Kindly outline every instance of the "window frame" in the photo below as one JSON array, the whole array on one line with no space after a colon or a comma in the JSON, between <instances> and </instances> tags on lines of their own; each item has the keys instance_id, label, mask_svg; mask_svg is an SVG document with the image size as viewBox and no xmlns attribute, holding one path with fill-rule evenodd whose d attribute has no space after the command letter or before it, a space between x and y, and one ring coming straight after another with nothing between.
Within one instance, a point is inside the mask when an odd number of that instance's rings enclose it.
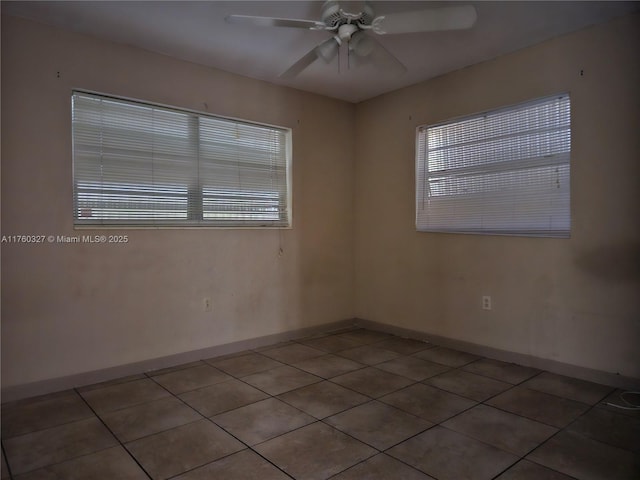
<instances>
[{"instance_id":1,"label":"window frame","mask_svg":"<svg viewBox=\"0 0 640 480\"><path fill-rule=\"evenodd\" d=\"M289 229L293 228L292 187L292 176L293 128L213 114L196 110L82 89L73 89L71 93L71 121L73 212L72 216L74 229ZM181 185L185 191L181 199L185 204L185 218L172 220L167 218L156 219L149 217L143 219L125 218L100 218L91 220L81 219L81 206L78 202L78 161L76 149L76 128L74 100L76 95L92 97L97 99L124 103L128 106L137 106L185 115L189 123L188 140L196 150L196 157L192 159L193 165L198 172L197 177L198 183ZM200 153L203 144L200 139L202 119L225 122L243 127L270 130L284 137L284 141L277 143L283 153L284 161L280 170L284 169L283 181L279 182L281 192L275 191L252 194L257 198L269 194L278 196L271 203L277 207L278 218L271 220L257 220L234 218L227 220L205 218L205 191L215 192L216 186L203 184L199 172L203 157ZM139 188L133 192L139 194L147 188L154 193L149 194L150 200L156 194L160 195L164 187L147 184L139 184ZM223 192L218 185L219 197L239 197L251 194L249 190L240 190ZM210 202L215 202L215 196L212 192L209 196ZM127 183L115 184L126 190ZM199 188L195 196L191 188ZM200 218L193 218L194 212L198 214ZM273 171L278 167L271 166L269 171ZM195 122L196 132L191 131ZM282 206L282 197L287 204ZM232 148L238 145L232 144Z\"/></svg>"},{"instance_id":2,"label":"window frame","mask_svg":"<svg viewBox=\"0 0 640 480\"><path fill-rule=\"evenodd\" d=\"M571 238L571 194L572 112L570 92L563 92L473 114L460 116L434 123L423 124L416 127L415 146L415 227L418 232L491 235L555 238ZM567 144L568 150L545 155L539 154L533 157L526 157L519 152L512 156L494 154L495 160L484 161L479 157L468 157L464 152L457 164L449 165L429 172L429 152L428 141L429 130L460 124L512 112L518 113L530 107L551 105L556 100L560 108L566 108L566 112L558 110L558 123L566 119L566 126L557 126L558 138L553 139L562 148ZM507 197L503 192L485 193L470 192L465 194L447 193L431 194L429 180L439 176L441 181L452 178L455 191L458 178L475 175L479 183L497 173L507 173L511 182L519 181L516 171L540 169L556 168L558 187L563 192L555 196L549 195L549 203L560 200L557 206L549 207L548 212L536 211L539 215L549 217L549 228L545 229L535 226L533 219L528 227L516 226L520 219L512 220L510 227L469 227L473 222L467 223L467 227L454 226L465 215L472 219L470 211L475 209L474 198L481 197L485 203L480 202L475 222L484 223L484 217L497 222L498 215L486 214L488 207L500 197ZM457 201L460 205L455 213L450 210L449 226L432 226L447 215L436 215L430 226L429 206L438 204L438 195L445 208L455 209ZM507 133L494 137L483 134L478 143L484 142L488 143L502 136L510 139L522 135L541 134L535 129ZM533 181L542 178L531 174L525 187L532 188ZM547 186L538 188L537 199L542 199ZM525 141L515 146L520 149L531 147ZM471 158L477 162L469 167L467 162ZM560 171L560 167L566 167L566 171ZM560 188L560 176L564 183ZM560 227L554 225L560 219ZM531 122L529 115L524 121ZM510 205L505 200L502 205ZM557 211L564 212L559 217ZM452 141L448 148L456 143ZM509 183L512 189L515 183ZM467 203L466 210L464 205L465 199ZM464 213L458 217L460 211Z\"/></svg>"}]
</instances>

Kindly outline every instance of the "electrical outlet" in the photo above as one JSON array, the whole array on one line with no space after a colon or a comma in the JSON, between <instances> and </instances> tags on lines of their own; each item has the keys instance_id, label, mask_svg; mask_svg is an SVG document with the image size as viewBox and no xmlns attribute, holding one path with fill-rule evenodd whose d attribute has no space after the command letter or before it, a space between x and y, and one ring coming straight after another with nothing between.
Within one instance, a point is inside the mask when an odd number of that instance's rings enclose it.
<instances>
[{"instance_id":1,"label":"electrical outlet","mask_svg":"<svg viewBox=\"0 0 640 480\"><path fill-rule=\"evenodd\" d=\"M491 310L492 308L492 301L491 296L482 296L482 309L487 310Z\"/></svg>"},{"instance_id":2,"label":"electrical outlet","mask_svg":"<svg viewBox=\"0 0 640 480\"><path fill-rule=\"evenodd\" d=\"M212 303L210 298L209 297L205 297L203 300L203 310L206 312L211 312L212 310Z\"/></svg>"}]
</instances>

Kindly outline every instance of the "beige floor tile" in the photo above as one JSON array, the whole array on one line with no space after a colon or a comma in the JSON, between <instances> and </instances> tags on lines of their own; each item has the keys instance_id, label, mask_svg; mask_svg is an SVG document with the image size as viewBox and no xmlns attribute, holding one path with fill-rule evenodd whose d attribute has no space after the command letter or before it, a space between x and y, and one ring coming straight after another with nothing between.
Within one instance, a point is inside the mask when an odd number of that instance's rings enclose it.
<instances>
[{"instance_id":1,"label":"beige floor tile","mask_svg":"<svg viewBox=\"0 0 640 480\"><path fill-rule=\"evenodd\" d=\"M218 479L223 480L290 480L290 477L274 466L256 454L248 450L244 450L188 472L175 478L174 480L214 480Z\"/></svg>"},{"instance_id":2,"label":"beige floor tile","mask_svg":"<svg viewBox=\"0 0 640 480\"><path fill-rule=\"evenodd\" d=\"M198 413L175 397L169 397L106 413L101 415L102 420L118 439L124 443L182 425L203 418Z\"/></svg>"},{"instance_id":3,"label":"beige floor tile","mask_svg":"<svg viewBox=\"0 0 640 480\"><path fill-rule=\"evenodd\" d=\"M269 397L269 395L239 380L232 379L221 383L184 393L179 395L181 399L204 416L209 417L253 403Z\"/></svg>"},{"instance_id":4,"label":"beige floor tile","mask_svg":"<svg viewBox=\"0 0 640 480\"><path fill-rule=\"evenodd\" d=\"M81 394L94 410L99 414L124 408L162 398L171 396L170 393L150 379L147 378L119 384L114 384L82 392Z\"/></svg>"},{"instance_id":5,"label":"beige floor tile","mask_svg":"<svg viewBox=\"0 0 640 480\"><path fill-rule=\"evenodd\" d=\"M161 479L166 479L204 465L245 448L243 444L228 434L208 420L200 420L191 423L128 443L125 446L154 480Z\"/></svg>"},{"instance_id":6,"label":"beige floor tile","mask_svg":"<svg viewBox=\"0 0 640 480\"><path fill-rule=\"evenodd\" d=\"M436 426L412 438L389 450L388 454L440 480L490 480L517 461L518 457L442 427Z\"/></svg>"},{"instance_id":7,"label":"beige floor tile","mask_svg":"<svg viewBox=\"0 0 640 480\"><path fill-rule=\"evenodd\" d=\"M343 357L329 354L301 361L293 364L295 367L323 378L327 379L356 370L366 367L365 365Z\"/></svg>"},{"instance_id":8,"label":"beige floor tile","mask_svg":"<svg viewBox=\"0 0 640 480\"><path fill-rule=\"evenodd\" d=\"M640 473L640 457L627 450L620 449L582 436L576 433L563 431L559 433L526 457L527 459L581 480L637 480Z\"/></svg>"},{"instance_id":9,"label":"beige floor tile","mask_svg":"<svg viewBox=\"0 0 640 480\"><path fill-rule=\"evenodd\" d=\"M575 401L536 391L521 386L517 386L487 401L488 405L550 425L561 428L566 426L589 409L588 405Z\"/></svg>"},{"instance_id":10,"label":"beige floor tile","mask_svg":"<svg viewBox=\"0 0 640 480\"><path fill-rule=\"evenodd\" d=\"M2 405L1 416L1 430L3 439L48 428L86 418L92 417L93 413L81 397L73 389L63 392L37 397Z\"/></svg>"},{"instance_id":11,"label":"beige floor tile","mask_svg":"<svg viewBox=\"0 0 640 480\"><path fill-rule=\"evenodd\" d=\"M219 383L231 379L232 377L212 366L207 364L204 364L193 367L182 369L153 377L153 380L161 385L175 395L207 386Z\"/></svg>"},{"instance_id":12,"label":"beige floor tile","mask_svg":"<svg viewBox=\"0 0 640 480\"><path fill-rule=\"evenodd\" d=\"M290 366L284 366L243 377L243 381L271 395L278 395L285 392L321 381L321 378Z\"/></svg>"},{"instance_id":13,"label":"beige floor tile","mask_svg":"<svg viewBox=\"0 0 640 480\"><path fill-rule=\"evenodd\" d=\"M337 354L341 356L366 365L374 365L391 360L391 359L398 358L400 355L394 352L371 345L363 345L358 347L338 352Z\"/></svg>"},{"instance_id":14,"label":"beige floor tile","mask_svg":"<svg viewBox=\"0 0 640 480\"><path fill-rule=\"evenodd\" d=\"M527 454L558 431L558 429L523 417L506 412L484 405L478 405L450 419L442 424L445 427L519 456L523 456Z\"/></svg>"},{"instance_id":15,"label":"beige floor tile","mask_svg":"<svg viewBox=\"0 0 640 480\"><path fill-rule=\"evenodd\" d=\"M10 475L9 472L7 464L5 459L4 452L0 452L1 462L1 469L0 478L3 479L8 479Z\"/></svg>"},{"instance_id":16,"label":"beige floor tile","mask_svg":"<svg viewBox=\"0 0 640 480\"><path fill-rule=\"evenodd\" d=\"M473 373L486 376L492 378L505 382L513 384L518 384L540 373L540 370L534 368L521 366L516 364L503 362L496 360L484 358L473 362L464 366L463 370Z\"/></svg>"},{"instance_id":17,"label":"beige floor tile","mask_svg":"<svg viewBox=\"0 0 640 480\"><path fill-rule=\"evenodd\" d=\"M613 446L640 453L640 419L631 417L602 408L598 407L592 409L584 415L580 417L568 427L568 430Z\"/></svg>"},{"instance_id":18,"label":"beige floor tile","mask_svg":"<svg viewBox=\"0 0 640 480\"><path fill-rule=\"evenodd\" d=\"M475 405L477 402L422 384L416 384L382 397L379 400L407 412L434 423L439 423Z\"/></svg>"},{"instance_id":19,"label":"beige floor tile","mask_svg":"<svg viewBox=\"0 0 640 480\"><path fill-rule=\"evenodd\" d=\"M385 450L431 427L432 423L377 401L371 401L325 419L324 422L379 450Z\"/></svg>"},{"instance_id":20,"label":"beige floor tile","mask_svg":"<svg viewBox=\"0 0 640 480\"><path fill-rule=\"evenodd\" d=\"M369 367L332 378L331 381L338 384L373 398L379 397L400 389L415 382L407 378L377 369L372 367Z\"/></svg>"},{"instance_id":21,"label":"beige floor tile","mask_svg":"<svg viewBox=\"0 0 640 480\"><path fill-rule=\"evenodd\" d=\"M316 421L315 418L275 398L270 398L212 417L213 421L240 440L251 446Z\"/></svg>"},{"instance_id":22,"label":"beige floor tile","mask_svg":"<svg viewBox=\"0 0 640 480\"><path fill-rule=\"evenodd\" d=\"M117 445L117 440L96 417L85 419L3 440L8 463L13 475L16 475L91 453Z\"/></svg>"},{"instance_id":23,"label":"beige floor tile","mask_svg":"<svg viewBox=\"0 0 640 480\"><path fill-rule=\"evenodd\" d=\"M393 337L376 343L374 346L395 352L404 355L409 355L434 347L434 345L428 342L408 338Z\"/></svg>"},{"instance_id":24,"label":"beige floor tile","mask_svg":"<svg viewBox=\"0 0 640 480\"><path fill-rule=\"evenodd\" d=\"M148 476L125 450L122 446L117 446L50 466L15 478L18 480L116 480L148 480Z\"/></svg>"},{"instance_id":25,"label":"beige floor tile","mask_svg":"<svg viewBox=\"0 0 640 480\"><path fill-rule=\"evenodd\" d=\"M384 454L380 454L366 460L331 478L331 480L430 480L436 480L431 477L419 471Z\"/></svg>"},{"instance_id":26,"label":"beige floor tile","mask_svg":"<svg viewBox=\"0 0 640 480\"><path fill-rule=\"evenodd\" d=\"M294 478L308 480L324 480L376 454L376 450L320 422L317 422L263 443L255 447L258 453L276 465Z\"/></svg>"},{"instance_id":27,"label":"beige floor tile","mask_svg":"<svg viewBox=\"0 0 640 480\"><path fill-rule=\"evenodd\" d=\"M331 382L324 381L287 392L278 396L279 399L319 419L341 412L355 406L369 401L368 397L338 385Z\"/></svg>"},{"instance_id":28,"label":"beige floor tile","mask_svg":"<svg viewBox=\"0 0 640 480\"><path fill-rule=\"evenodd\" d=\"M236 377L241 377L265 371L274 368L283 366L284 364L258 353L251 352L243 355L231 357L220 360L215 359L209 360L206 362L227 373Z\"/></svg>"},{"instance_id":29,"label":"beige floor tile","mask_svg":"<svg viewBox=\"0 0 640 480\"><path fill-rule=\"evenodd\" d=\"M376 368L409 378L416 381L421 381L449 370L451 367L410 356L404 356L376 365Z\"/></svg>"},{"instance_id":30,"label":"beige floor tile","mask_svg":"<svg viewBox=\"0 0 640 480\"><path fill-rule=\"evenodd\" d=\"M542 371L542 373L521 384L530 389L540 391L591 405L595 404L607 397L614 389L610 387L586 381Z\"/></svg>"},{"instance_id":31,"label":"beige floor tile","mask_svg":"<svg viewBox=\"0 0 640 480\"><path fill-rule=\"evenodd\" d=\"M512 387L512 385L504 382L456 369L430 378L423 382L446 391L478 401L483 401L500 393Z\"/></svg>"},{"instance_id":32,"label":"beige floor tile","mask_svg":"<svg viewBox=\"0 0 640 480\"><path fill-rule=\"evenodd\" d=\"M526 460L522 460L511 467L505 472L495 479L497 480L574 480L574 479L563 474Z\"/></svg>"}]
</instances>

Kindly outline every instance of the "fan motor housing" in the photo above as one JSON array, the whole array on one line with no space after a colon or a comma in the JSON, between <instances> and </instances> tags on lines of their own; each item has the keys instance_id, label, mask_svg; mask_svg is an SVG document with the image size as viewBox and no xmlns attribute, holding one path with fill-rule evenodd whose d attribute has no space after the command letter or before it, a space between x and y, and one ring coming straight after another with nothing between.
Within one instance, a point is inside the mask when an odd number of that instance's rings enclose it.
<instances>
[{"instance_id":1,"label":"fan motor housing","mask_svg":"<svg viewBox=\"0 0 640 480\"><path fill-rule=\"evenodd\" d=\"M340 7L338 2L334 0L329 0L323 5L321 17L323 22L329 27L334 27L340 24L341 17L340 12Z\"/></svg>"},{"instance_id":2,"label":"fan motor housing","mask_svg":"<svg viewBox=\"0 0 640 480\"><path fill-rule=\"evenodd\" d=\"M368 2L363 2L362 11L354 14L345 12L340 6L339 2L335 0L328 0L323 4L321 17L324 24L331 29L335 28L341 25L352 23L354 21L359 24L370 25L374 17L374 13L372 8Z\"/></svg>"}]
</instances>

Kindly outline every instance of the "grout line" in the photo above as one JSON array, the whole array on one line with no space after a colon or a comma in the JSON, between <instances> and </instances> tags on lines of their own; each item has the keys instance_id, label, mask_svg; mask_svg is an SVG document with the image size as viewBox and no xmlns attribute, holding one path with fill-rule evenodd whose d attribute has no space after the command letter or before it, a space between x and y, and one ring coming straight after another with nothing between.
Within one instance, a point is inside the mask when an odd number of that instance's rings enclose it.
<instances>
[{"instance_id":1,"label":"grout line","mask_svg":"<svg viewBox=\"0 0 640 480\"><path fill-rule=\"evenodd\" d=\"M292 478L285 471L255 450L252 445L247 443L222 426L218 424L214 421L212 417L226 412L221 412L214 415L208 417L202 414L196 409L190 405L185 401L179 397L179 394L175 394L170 391L164 386L154 381L157 384L161 387L165 389L168 393L176 398L181 402L194 411L203 418L195 421L200 421L204 419L208 421L215 426L220 429L243 445L249 450L255 454L259 456L289 477ZM178 476L191 471L205 466L209 464L243 451L244 449L229 454L216 459L183 472L177 474L173 477ZM243 406L228 410L227 412L231 411L260 402L266 400L270 398L275 398L274 396L264 391L262 392L270 396L264 399L253 402ZM197 389L191 390L184 392L180 394L201 389L209 387L213 385L218 385L226 382L224 381L213 384L201 387ZM217 368L212 365L211 366L217 370L227 374L227 373ZM165 432L179 427L173 427L162 432ZM242 381L240 379L228 374L234 379ZM256 388L246 382L242 382L254 388ZM278 366L273 368L279 368ZM187 422L190 423L195 423L193 422ZM263 390L257 389L261 391ZM153 380L153 378L150 379Z\"/></svg>"},{"instance_id":2,"label":"grout line","mask_svg":"<svg viewBox=\"0 0 640 480\"><path fill-rule=\"evenodd\" d=\"M122 444L109 428L104 423L100 417L89 407L92 412L90 416L75 419L62 423L35 430L10 437L8 440L12 440L19 437L29 436L37 433L41 433L50 430L54 430L65 426L69 426L73 424L93 420L97 420L105 426L110 433L121 446ZM58 465L95 454L112 448L116 448L119 445L110 445L112 446L102 447L90 452L83 453L75 456L37 467L33 469L19 473L20 476L32 473L50 466ZM4 456L9 470L8 456Z\"/></svg>"},{"instance_id":3,"label":"grout line","mask_svg":"<svg viewBox=\"0 0 640 480\"><path fill-rule=\"evenodd\" d=\"M601 403L601 402L611 394L611 391L596 403L590 406L590 408L585 411L570 422L557 433L563 432L570 433L574 434L603 445L629 452L635 455L637 453L630 449L611 444L605 441L588 436L576 431L569 430L571 426L590 413L596 409ZM622 415L622 414L614 412L609 412L615 415Z\"/></svg>"},{"instance_id":4,"label":"grout line","mask_svg":"<svg viewBox=\"0 0 640 480\"><path fill-rule=\"evenodd\" d=\"M464 368L488 357L481 357L465 364L454 367L442 364L450 369L422 380L417 380L378 368L378 366L386 362L380 362L372 365L368 364L363 364L359 368L328 378L309 372L297 367L293 364L274 359L258 351L252 350L245 350L244 355L253 353L278 362L283 365L239 377L231 374L213 365L210 361L215 361L215 357L205 360L199 360L188 364L184 364L184 368L177 368L166 373L180 372L188 368L197 367L200 365L207 365L228 376L229 378L217 383L206 385L177 394L173 393L167 388L154 379L158 374L151 376L153 371L144 373L142 378L131 379L130 381L146 379L150 380L155 384L159 386L192 410L197 413L200 419L147 435L134 440L135 441L142 439L168 431L178 427L206 419L246 447L251 452L252 452L282 472L289 478L295 478L255 450L257 446L314 424L319 423L327 427L335 430L371 448L378 452L332 475L332 478L341 473L367 461L377 455L384 454L391 449L437 426L444 428L483 444L488 445L492 447L518 457L516 461L505 469L492 478L496 478L513 467L514 465L523 460L535 450L548 442L562 432L566 432L574 423L585 416L599 406L601 402L611 394L613 388L597 402L591 405L547 392L534 389L529 390L555 397L562 400L575 402L589 407L563 427L548 424L544 422L497 407L493 405L488 405L487 402L517 387L530 389L522 384L546 372L547 371L537 369L537 373L520 381L519 383L513 384L500 379L479 373L464 370ZM531 449L523 455L515 454L512 452L508 452L486 442L475 438L463 433L452 430L442 424L478 406L482 405L502 411L515 416L555 428L557 431ZM383 450L381 450L327 423L325 419L372 402L378 402L404 413L428 422L432 425L425 429L418 432ZM254 445L250 445L237 437L232 433L214 421L212 417L245 407L267 399L276 399L312 418L311 422L262 441ZM416 415L393 405L389 405L379 399L389 394L395 393L416 385L417 384L427 386L448 394L457 396L473 402L472 405L439 422L434 422ZM344 409L321 418L316 417L288 402L277 397L278 396L314 385L324 381L329 382L340 387L364 396L367 400L359 404L347 407ZM266 398L220 412L208 417L204 415L185 401L179 395L193 391L196 391L217 385L221 385L230 380L240 381L245 385L262 392L268 397ZM425 383L427 380L456 371L458 371L476 375L504 383L508 385L508 388L480 401L446 390L435 385ZM395 375L411 381L412 383L400 388L376 397L363 393L333 381L335 378L357 372L368 368L372 368L378 371ZM251 375L268 372L274 368L280 368L283 366L289 366L301 372L317 377L318 381L308 384L274 395L259 388L243 380L245 378ZM280 346L293 345L303 345L322 352L318 357L330 355L350 360L358 363L362 363L350 358L340 355L340 352L355 348L370 346L376 348L382 348L375 345L388 340L399 337L390 334L390 336L366 343L333 352L329 352L303 344L296 340ZM83 401L91 411L94 417L98 419L113 436L121 447L128 453L150 479L151 476L144 468L127 448L125 444L119 439L88 402L80 392L78 388L73 388L74 393L81 397ZM231 456L245 450L241 450L218 458L175 475L178 476ZM399 355L397 357L388 361L405 358L421 358L414 355L428 349L408 354L391 351ZM9 471L9 479L13 478L7 456L2 443L2 454L5 458L5 462ZM627 451L627 450L578 433L577 434L594 441L616 448ZM406 465L415 470L422 472L423 471L395 457L389 457ZM170 397L162 397L162 398L146 401L124 407L127 408ZM531 460L526 460L553 471L557 471L547 466L539 464ZM93 452L73 458L78 458L96 453L106 449L101 449ZM348 332L331 333L325 336L342 335ZM106 387L127 383L128 382L118 382L111 385L103 385ZM241 352L229 358L241 357L244 352ZM268 347L261 347L262 351L271 348L277 348L277 343L276 346ZM432 349L438 346L430 343ZM304 359L300 361L311 360L316 357L312 357L309 359ZM58 463L62 463L73 459L69 459ZM426 359L421 360L437 363ZM123 410L121 408L113 411Z\"/></svg>"},{"instance_id":5,"label":"grout line","mask_svg":"<svg viewBox=\"0 0 640 480\"><path fill-rule=\"evenodd\" d=\"M496 397L515 389L517 387L525 388L534 392L552 396L556 399L568 401L577 403L588 408L577 416L576 419L580 417L590 410L591 406L582 402L578 402L574 400L548 393L535 390L519 385L514 385L514 386L482 402L483 403ZM569 424L562 426L555 425L539 419L534 418L508 410L505 407L489 404L487 406L515 415L549 426L562 430L575 420L575 419L569 421Z\"/></svg>"},{"instance_id":6,"label":"grout line","mask_svg":"<svg viewBox=\"0 0 640 480\"><path fill-rule=\"evenodd\" d=\"M566 476L570 478L576 478L568 474L555 469L547 465L541 464L534 460L526 458L526 457L558 435L564 431L566 427L561 428L555 427L559 429L558 430L529 451L521 457L520 461L525 460L552 471Z\"/></svg>"},{"instance_id":7,"label":"grout line","mask_svg":"<svg viewBox=\"0 0 640 480\"><path fill-rule=\"evenodd\" d=\"M349 437L374 449L377 453L371 456L364 459L357 463L348 467L340 472L336 473L334 476L348 469L353 467L358 464L363 462L374 456L382 453L382 451L377 448L362 441L354 437L346 432L344 432L331 425L327 424L324 420L329 417L343 412L361 405L375 401L378 401L376 397L372 397L339 384L332 382L333 384L351 391L358 394L362 395L368 398L368 401L362 403L351 407L348 407L343 410L339 412L336 412L321 419L319 419L308 413L300 409L294 405L292 405L285 401L277 397L280 395L310 386L319 383L323 381L331 381L330 379L305 371L297 367L290 363L286 363L279 360L275 360L280 362L285 366L289 366L297 369L303 372L316 376L321 379L319 382L315 382L311 384L306 385L283 392L277 395L273 395L255 386L243 381L241 377L236 377L230 374L234 379L241 381L246 384L261 391L266 394L271 398L281 401L286 404L312 418L314 418L314 421L296 428L280 434L256 444L253 446L247 444L228 431L222 426L217 424L213 421L211 417L208 417L209 420L223 430L244 444L252 451L280 470L288 476L289 475L268 459L264 457L252 447L268 442L275 439L279 437L296 431L313 424L317 423L321 423L326 426L335 430ZM360 368L346 373L345 374L364 369L369 367L376 368L372 365L363 364ZM346 358L334 354L337 352L325 352L325 354L333 354L342 358ZM412 385L417 383L414 379L408 379L413 381ZM247 406L258 402L252 402L252 403L243 406ZM397 409L404 413L408 413L403 411L401 409ZM334 378L341 375L338 375L330 378ZM264 371L265 372L273 369L269 369ZM232 409L227 411L232 411L236 409ZM259 354L261 352L253 352ZM217 415L223 413L223 412L216 414ZM241 406L236 408L242 408ZM415 415L409 414L415 417ZM271 357L266 356L270 359ZM263 373L261 372L255 372L258 373ZM248 374L244 377L249 376ZM323 354L319 356L324 356ZM348 360L353 360L347 358ZM360 363L359 361L355 363ZM273 368L278 368L277 366ZM391 408L396 408L395 406ZM415 418L420 418L419 416ZM432 421L428 423L433 423Z\"/></svg>"},{"instance_id":8,"label":"grout line","mask_svg":"<svg viewBox=\"0 0 640 480\"><path fill-rule=\"evenodd\" d=\"M13 475L9 463L8 458L5 451L4 442L0 442L1 455L3 456L4 462L7 468L7 471L9 475L9 480L13 480Z\"/></svg>"},{"instance_id":9,"label":"grout line","mask_svg":"<svg viewBox=\"0 0 640 480\"><path fill-rule=\"evenodd\" d=\"M125 444L119 439L111 429L97 413L84 397L79 393L77 388L74 388L74 391L81 397L84 402L93 413L93 414L104 426L111 434L119 444L150 479L152 479L152 477L131 452L127 449Z\"/></svg>"}]
</instances>

